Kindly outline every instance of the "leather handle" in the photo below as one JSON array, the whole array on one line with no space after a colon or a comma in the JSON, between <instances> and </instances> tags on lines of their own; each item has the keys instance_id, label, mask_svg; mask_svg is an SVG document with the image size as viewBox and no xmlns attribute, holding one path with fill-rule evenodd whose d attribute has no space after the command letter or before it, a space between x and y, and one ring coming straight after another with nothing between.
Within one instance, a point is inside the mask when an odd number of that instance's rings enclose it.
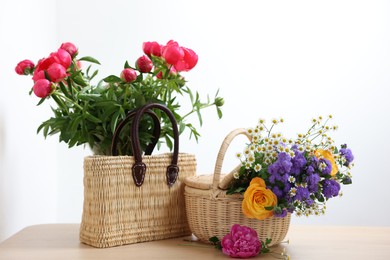
<instances>
[{"instance_id":1,"label":"leather handle","mask_svg":"<svg viewBox=\"0 0 390 260\"><path fill-rule=\"evenodd\" d=\"M138 131L140 120L142 116L145 112L154 108L161 110L167 114L171 122L172 126L174 142L174 146L172 158L171 163L167 168L166 173L167 183L170 188L176 181L178 176L179 171L179 167L177 166L179 150L179 133L177 123L175 118L172 112L164 105L156 103L149 103L140 108L135 114L133 124L131 138L133 151L133 155L135 159L135 163L132 168L133 172L133 178L136 186L142 186L145 177L146 165L142 161L141 149L140 145L139 136L139 131Z\"/></svg>"},{"instance_id":2,"label":"leather handle","mask_svg":"<svg viewBox=\"0 0 390 260\"><path fill-rule=\"evenodd\" d=\"M160 122L157 116L153 111L149 110L144 113L146 113L152 118L154 126L153 133L153 137L151 141L147 146L145 149L145 155L151 155L159 139L161 130ZM135 115L137 111L138 110L132 110L126 115L125 119L122 120L115 130L111 146L111 153L114 157L118 155L117 145L119 140L119 135L121 132L124 126L128 124ZM134 149L133 152L134 154Z\"/></svg>"}]
</instances>

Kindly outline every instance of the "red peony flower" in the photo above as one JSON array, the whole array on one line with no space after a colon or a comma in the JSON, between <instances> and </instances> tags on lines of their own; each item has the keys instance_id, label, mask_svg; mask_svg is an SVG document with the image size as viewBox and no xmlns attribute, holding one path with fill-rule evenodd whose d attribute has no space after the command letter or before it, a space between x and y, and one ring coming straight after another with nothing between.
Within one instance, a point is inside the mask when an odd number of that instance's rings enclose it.
<instances>
[{"instance_id":1,"label":"red peony flower","mask_svg":"<svg viewBox=\"0 0 390 260\"><path fill-rule=\"evenodd\" d=\"M67 75L65 67L58 63L54 63L50 65L51 66L47 69L47 73L51 81L56 83L62 81Z\"/></svg>"},{"instance_id":2,"label":"red peony flower","mask_svg":"<svg viewBox=\"0 0 390 260\"><path fill-rule=\"evenodd\" d=\"M151 60L145 55L144 55L139 58L138 58L136 62L136 66L139 71L143 73L147 73L151 71L153 67L153 64Z\"/></svg>"},{"instance_id":3,"label":"red peony flower","mask_svg":"<svg viewBox=\"0 0 390 260\"><path fill-rule=\"evenodd\" d=\"M33 91L36 96L42 98L49 96L52 90L52 84L49 80L45 79L41 79L37 81L36 81L33 87Z\"/></svg>"},{"instance_id":4,"label":"red peony flower","mask_svg":"<svg viewBox=\"0 0 390 260\"><path fill-rule=\"evenodd\" d=\"M161 57L162 52L160 44L154 41L152 42L144 42L143 45L143 50L146 55L150 57L153 55L154 56Z\"/></svg>"},{"instance_id":5,"label":"red peony flower","mask_svg":"<svg viewBox=\"0 0 390 260\"><path fill-rule=\"evenodd\" d=\"M221 242L222 249L223 253L231 257L242 258L247 258L256 256L261 251L262 245L255 230L251 228L246 226L241 226L237 224L232 226L230 233L224 236Z\"/></svg>"},{"instance_id":6,"label":"red peony flower","mask_svg":"<svg viewBox=\"0 0 390 260\"><path fill-rule=\"evenodd\" d=\"M128 68L124 69L121 73L121 75L120 75L122 80L128 83L130 83L136 80L137 78L137 76L136 71L130 68Z\"/></svg>"},{"instance_id":7,"label":"red peony flower","mask_svg":"<svg viewBox=\"0 0 390 260\"><path fill-rule=\"evenodd\" d=\"M59 48L64 50L66 51L70 54L72 58L77 55L78 51L77 47L72 43L68 42L64 43L62 43L61 47Z\"/></svg>"},{"instance_id":8,"label":"red peony flower","mask_svg":"<svg viewBox=\"0 0 390 260\"><path fill-rule=\"evenodd\" d=\"M19 62L15 68L15 72L20 75L28 75L32 73L34 69L35 65L31 60L27 60L27 59L20 62Z\"/></svg>"}]
</instances>

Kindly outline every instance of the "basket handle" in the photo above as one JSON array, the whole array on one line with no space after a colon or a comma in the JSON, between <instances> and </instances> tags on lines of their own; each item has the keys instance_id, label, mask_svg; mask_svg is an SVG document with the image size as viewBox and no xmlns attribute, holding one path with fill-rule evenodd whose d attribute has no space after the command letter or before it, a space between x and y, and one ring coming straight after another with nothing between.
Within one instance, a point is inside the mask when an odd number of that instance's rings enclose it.
<instances>
[{"instance_id":1,"label":"basket handle","mask_svg":"<svg viewBox=\"0 0 390 260\"><path fill-rule=\"evenodd\" d=\"M235 137L239 135L246 135L250 142L251 141L251 137L247 132L246 130L242 128L238 128L229 133L225 138L220 148L217 158L214 171L213 181L212 188L213 190L217 190L220 182L220 179L223 161L227 150L230 144Z\"/></svg>"},{"instance_id":2,"label":"basket handle","mask_svg":"<svg viewBox=\"0 0 390 260\"><path fill-rule=\"evenodd\" d=\"M152 118L154 126L153 133L153 137L151 141L147 146L145 149L145 155L151 155L159 139L161 130L160 122L157 116L153 111L149 110L148 110L144 113L146 113ZM134 116L136 114L137 110L131 110L126 116L124 120L122 120L115 130L111 146L111 153L114 157L118 155L117 145L119 141L119 135L125 125L127 125Z\"/></svg>"},{"instance_id":3,"label":"basket handle","mask_svg":"<svg viewBox=\"0 0 390 260\"><path fill-rule=\"evenodd\" d=\"M173 114L166 106L156 103L149 103L140 108L136 113L133 123L131 139L132 143L133 153L135 160L132 170L133 178L136 186L142 186L145 177L146 165L142 161L141 151L139 137L139 132L138 130L141 116L150 109L156 108L161 110L167 114L170 120L172 125L174 144L173 154L172 158L171 163L167 168L166 174L168 187L170 187L176 182L178 175L179 171L179 167L177 166L179 150L179 133L177 123L175 118Z\"/></svg>"}]
</instances>

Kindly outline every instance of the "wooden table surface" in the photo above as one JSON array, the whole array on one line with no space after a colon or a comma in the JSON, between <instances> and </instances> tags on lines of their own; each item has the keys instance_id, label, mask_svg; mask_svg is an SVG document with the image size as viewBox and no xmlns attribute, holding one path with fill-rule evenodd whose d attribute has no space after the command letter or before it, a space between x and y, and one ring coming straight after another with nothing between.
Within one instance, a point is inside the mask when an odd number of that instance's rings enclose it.
<instances>
[{"instance_id":1,"label":"wooden table surface","mask_svg":"<svg viewBox=\"0 0 390 260\"><path fill-rule=\"evenodd\" d=\"M0 260L26 259L30 260L39 259L48 259L52 260L61 259L75 260L82 259L89 259L93 260L106 259L110 260L115 259L184 259L188 260L195 259L205 260L210 259L230 259L220 251L200 243L188 242L181 238L172 239L141 243L104 249L99 249L80 243L78 238L79 230L79 224L44 224L25 228L0 244ZM370 260L385 259L390 259L390 227L360 227L296 226L292 225L286 238L290 242L272 248L273 254L258 255L255 259L279 259L283 250L293 259L313 260L320 259L332 260L339 259L366 259Z\"/></svg>"}]
</instances>

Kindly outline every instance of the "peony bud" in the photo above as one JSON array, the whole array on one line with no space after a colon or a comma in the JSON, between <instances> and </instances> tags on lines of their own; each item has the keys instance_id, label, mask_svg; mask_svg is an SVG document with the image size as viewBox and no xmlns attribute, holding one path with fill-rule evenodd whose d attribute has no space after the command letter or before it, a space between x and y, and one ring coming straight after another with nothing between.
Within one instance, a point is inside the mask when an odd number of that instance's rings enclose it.
<instances>
[{"instance_id":1,"label":"peony bud","mask_svg":"<svg viewBox=\"0 0 390 260\"><path fill-rule=\"evenodd\" d=\"M60 48L61 49L62 49L68 52L72 58L77 55L78 51L77 47L72 43L68 42L64 43L63 42Z\"/></svg>"},{"instance_id":2,"label":"peony bud","mask_svg":"<svg viewBox=\"0 0 390 260\"><path fill-rule=\"evenodd\" d=\"M63 80L67 75L65 67L60 64L56 63L54 63L47 69L47 73L49 77L52 82L59 82Z\"/></svg>"},{"instance_id":3,"label":"peony bud","mask_svg":"<svg viewBox=\"0 0 390 260\"><path fill-rule=\"evenodd\" d=\"M27 59L20 62L19 62L15 68L15 72L20 75L27 75L32 74L33 70L34 72L35 65L31 60L27 60Z\"/></svg>"},{"instance_id":4,"label":"peony bud","mask_svg":"<svg viewBox=\"0 0 390 260\"><path fill-rule=\"evenodd\" d=\"M138 58L136 62L136 66L140 72L145 73L147 73L151 71L153 67L153 64L151 60L145 55L144 55L139 58Z\"/></svg>"},{"instance_id":5,"label":"peony bud","mask_svg":"<svg viewBox=\"0 0 390 260\"><path fill-rule=\"evenodd\" d=\"M33 91L36 96L42 98L49 96L52 90L52 83L46 79L41 79L37 81L36 81L33 87Z\"/></svg>"},{"instance_id":6,"label":"peony bud","mask_svg":"<svg viewBox=\"0 0 390 260\"><path fill-rule=\"evenodd\" d=\"M53 54L54 56L55 54L58 59L59 63L65 67L67 70L70 66L72 61L71 55L66 51L62 49L60 49L55 53Z\"/></svg>"},{"instance_id":7,"label":"peony bud","mask_svg":"<svg viewBox=\"0 0 390 260\"><path fill-rule=\"evenodd\" d=\"M216 97L214 102L217 107L220 107L224 105L224 99L220 97Z\"/></svg>"},{"instance_id":8,"label":"peony bud","mask_svg":"<svg viewBox=\"0 0 390 260\"><path fill-rule=\"evenodd\" d=\"M160 49L162 48L161 45L154 41L155 42L144 42L143 45L143 50L146 55L150 57L153 55L154 56L161 57L162 50Z\"/></svg>"},{"instance_id":9,"label":"peony bud","mask_svg":"<svg viewBox=\"0 0 390 260\"><path fill-rule=\"evenodd\" d=\"M35 82L41 79L46 79L45 74L43 70L35 70L33 74L33 77L32 78L34 82Z\"/></svg>"},{"instance_id":10,"label":"peony bud","mask_svg":"<svg viewBox=\"0 0 390 260\"><path fill-rule=\"evenodd\" d=\"M130 83L136 80L137 78L137 76L136 71L130 68L127 68L122 71L120 76L122 80L128 83Z\"/></svg>"}]
</instances>

